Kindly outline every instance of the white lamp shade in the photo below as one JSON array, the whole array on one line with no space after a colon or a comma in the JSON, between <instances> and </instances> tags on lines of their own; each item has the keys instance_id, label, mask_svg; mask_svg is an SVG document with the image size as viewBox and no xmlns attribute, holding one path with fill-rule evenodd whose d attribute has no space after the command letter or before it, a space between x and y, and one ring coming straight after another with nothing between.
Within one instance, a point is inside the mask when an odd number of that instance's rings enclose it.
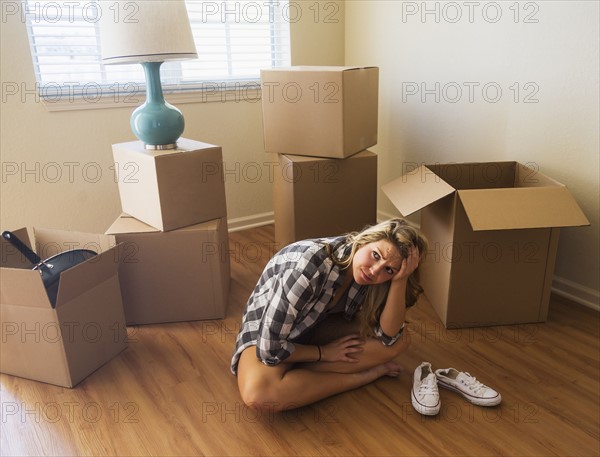
<instances>
[{"instance_id":1,"label":"white lamp shade","mask_svg":"<svg viewBox=\"0 0 600 457\"><path fill-rule=\"evenodd\" d=\"M197 53L184 0L130 0L118 1L112 0L110 10L105 7L100 20L100 35L102 59L104 64L123 64L145 62L160 62L168 60L180 60L197 58ZM115 13L118 7L119 14Z\"/></svg>"}]
</instances>

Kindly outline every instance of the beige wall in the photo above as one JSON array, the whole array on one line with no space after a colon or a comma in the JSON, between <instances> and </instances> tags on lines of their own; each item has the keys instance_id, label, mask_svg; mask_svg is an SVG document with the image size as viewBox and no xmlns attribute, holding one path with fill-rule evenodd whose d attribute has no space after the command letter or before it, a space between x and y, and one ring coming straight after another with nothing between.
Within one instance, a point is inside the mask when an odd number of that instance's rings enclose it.
<instances>
[{"instance_id":1,"label":"beige wall","mask_svg":"<svg viewBox=\"0 0 600 457\"><path fill-rule=\"evenodd\" d=\"M467 2L420 2L347 0L346 5L346 65L367 64L380 66L380 102L379 143L374 149L380 156L380 184L401 175L405 163L513 160L535 164L540 170L568 186L592 223L591 227L562 229L555 284L597 306L600 275L599 260L599 209L598 22L598 2L531 2L519 4L519 16L515 15L514 2L480 2L470 11ZM380 192L378 205L383 214L396 212L386 197ZM422 88L431 91L422 99ZM499 98L494 90L498 87L503 91ZM457 85L463 89L461 98L456 90ZM424 6L431 13L423 15ZM488 93L481 91L487 83Z\"/></svg>"},{"instance_id":2,"label":"beige wall","mask_svg":"<svg viewBox=\"0 0 600 457\"><path fill-rule=\"evenodd\" d=\"M1 25L1 70L2 90L0 151L2 167L0 218L2 229L11 229L25 225L34 225L97 232L103 232L120 213L120 204L113 170L111 144L135 140L129 128L129 116L135 105L115 108L57 112L49 112L30 90L35 91L35 81L25 26L18 15L11 15ZM229 220L233 228L272 219L271 171L275 159L263 150L261 102L209 102L176 104L184 114L186 121L185 137L222 146L226 170L225 181ZM293 64L342 65L344 58L343 3L320 2L315 9L315 1L297 3L291 26ZM19 93L12 95L16 84Z\"/></svg>"}]
</instances>

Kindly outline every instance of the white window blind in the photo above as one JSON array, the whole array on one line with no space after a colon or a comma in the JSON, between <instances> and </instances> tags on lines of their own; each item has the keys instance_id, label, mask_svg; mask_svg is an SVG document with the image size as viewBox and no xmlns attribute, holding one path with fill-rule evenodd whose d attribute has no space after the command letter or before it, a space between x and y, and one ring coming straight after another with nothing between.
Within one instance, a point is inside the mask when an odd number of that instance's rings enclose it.
<instances>
[{"instance_id":1,"label":"white window blind","mask_svg":"<svg viewBox=\"0 0 600 457\"><path fill-rule=\"evenodd\" d=\"M290 38L289 27L291 11L288 0L221 0L217 1L185 0L198 53L198 60L165 62L161 67L161 78L165 93L192 91L237 89L259 81L260 69L290 65ZM55 1L45 0L23 0L22 16L27 26L34 68L40 96L49 101L70 97L95 97L137 93L143 90L145 85L144 73L140 65L102 65L99 32L99 16L109 14L117 20L134 20L138 1L169 1L165 0L134 0L125 3L108 0Z\"/></svg>"}]
</instances>

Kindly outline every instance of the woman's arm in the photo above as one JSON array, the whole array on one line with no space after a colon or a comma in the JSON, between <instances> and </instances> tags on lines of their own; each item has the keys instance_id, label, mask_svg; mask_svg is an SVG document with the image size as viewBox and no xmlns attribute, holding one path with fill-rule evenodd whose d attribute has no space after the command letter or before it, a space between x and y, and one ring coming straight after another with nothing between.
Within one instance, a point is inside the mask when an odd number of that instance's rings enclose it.
<instances>
[{"instance_id":1,"label":"woman's arm","mask_svg":"<svg viewBox=\"0 0 600 457\"><path fill-rule=\"evenodd\" d=\"M386 302L382 311L379 324L384 334L390 336L397 335L404 324L406 312L406 293L408 278L418 266L420 258L418 248L412 247L407 258L403 259L400 269L396 275L392 278Z\"/></svg>"},{"instance_id":2,"label":"woman's arm","mask_svg":"<svg viewBox=\"0 0 600 457\"><path fill-rule=\"evenodd\" d=\"M292 353L284 362L294 363L299 362L316 362L322 359L322 350L320 350L318 346L298 344L295 344L295 349Z\"/></svg>"},{"instance_id":3,"label":"woman's arm","mask_svg":"<svg viewBox=\"0 0 600 457\"><path fill-rule=\"evenodd\" d=\"M354 363L359 360L350 356L352 354L363 351L364 340L357 334L352 334L337 339L325 345L307 345L295 344L295 351L284 361L289 363L302 362L334 362L341 361Z\"/></svg>"},{"instance_id":4,"label":"woman's arm","mask_svg":"<svg viewBox=\"0 0 600 457\"><path fill-rule=\"evenodd\" d=\"M392 281L384 307L381 314L379 323L382 331L389 336L395 336L400 330L405 323L406 307L405 300L407 283L407 279L400 281Z\"/></svg>"}]
</instances>

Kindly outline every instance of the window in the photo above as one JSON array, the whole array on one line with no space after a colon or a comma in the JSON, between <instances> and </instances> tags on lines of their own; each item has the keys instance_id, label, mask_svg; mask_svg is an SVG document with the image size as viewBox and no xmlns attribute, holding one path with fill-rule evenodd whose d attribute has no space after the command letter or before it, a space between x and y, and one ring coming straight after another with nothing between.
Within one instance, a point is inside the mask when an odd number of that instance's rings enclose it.
<instances>
[{"instance_id":1,"label":"window","mask_svg":"<svg viewBox=\"0 0 600 457\"><path fill-rule=\"evenodd\" d=\"M289 28L290 6L288 0L223 0L213 1L185 0L199 57L195 60L165 62L160 69L164 93L215 93L219 91L238 90L252 86L257 90L261 68L285 66L290 65L290 39ZM71 101L90 102L109 99L116 103L124 101L133 95L144 91L145 81L141 65L116 65L104 66L101 61L99 33L99 19L101 14L109 14L121 20L135 16L137 0L117 2L113 0L72 0L68 1L24 0L21 13L27 27L39 94L48 103Z\"/></svg>"}]
</instances>

